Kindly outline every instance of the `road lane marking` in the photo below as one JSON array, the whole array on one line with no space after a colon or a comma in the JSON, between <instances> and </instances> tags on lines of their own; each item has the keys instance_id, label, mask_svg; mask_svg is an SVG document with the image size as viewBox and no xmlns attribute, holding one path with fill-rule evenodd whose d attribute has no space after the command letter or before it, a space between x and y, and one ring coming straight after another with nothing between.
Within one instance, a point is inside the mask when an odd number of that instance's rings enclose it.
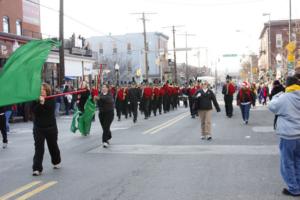
<instances>
[{"instance_id":1,"label":"road lane marking","mask_svg":"<svg viewBox=\"0 0 300 200\"><path fill-rule=\"evenodd\" d=\"M52 181L47 183L43 185L42 185L35 189L27 193L16 199L17 200L26 200L39 193L40 193L45 190L51 187L56 184L57 184L57 181Z\"/></svg>"},{"instance_id":2,"label":"road lane marking","mask_svg":"<svg viewBox=\"0 0 300 200\"><path fill-rule=\"evenodd\" d=\"M5 195L0 197L0 200L6 200L23 192L30 189L31 188L41 183L41 181L35 181L18 188L15 190L6 194Z\"/></svg>"},{"instance_id":3,"label":"road lane marking","mask_svg":"<svg viewBox=\"0 0 300 200\"><path fill-rule=\"evenodd\" d=\"M274 133L274 129L273 126L256 126L252 128L253 133L254 132L265 133Z\"/></svg>"},{"instance_id":4,"label":"road lane marking","mask_svg":"<svg viewBox=\"0 0 300 200\"><path fill-rule=\"evenodd\" d=\"M189 115L190 114L185 114L187 115L182 116L179 118L178 118L175 120L157 129L152 132L149 133L152 135L162 130L163 129L164 129L172 125L181 120Z\"/></svg>"},{"instance_id":5,"label":"road lane marking","mask_svg":"<svg viewBox=\"0 0 300 200\"><path fill-rule=\"evenodd\" d=\"M167 124L172 122L173 121L177 120L177 119L182 117L183 115L187 115L188 112L184 112L186 113L183 113L176 117L167 121L168 122L165 122L159 125L147 130L143 132L143 134L147 134L153 132L151 131L155 131L155 130L160 128L161 127L165 126Z\"/></svg>"},{"instance_id":6,"label":"road lane marking","mask_svg":"<svg viewBox=\"0 0 300 200\"><path fill-rule=\"evenodd\" d=\"M139 145L112 145L107 149L99 148L95 148L87 153L102 154L122 154L143 155L232 155L249 156L253 155L260 156L279 156L279 150L277 145L145 145L141 144Z\"/></svg>"}]
</instances>

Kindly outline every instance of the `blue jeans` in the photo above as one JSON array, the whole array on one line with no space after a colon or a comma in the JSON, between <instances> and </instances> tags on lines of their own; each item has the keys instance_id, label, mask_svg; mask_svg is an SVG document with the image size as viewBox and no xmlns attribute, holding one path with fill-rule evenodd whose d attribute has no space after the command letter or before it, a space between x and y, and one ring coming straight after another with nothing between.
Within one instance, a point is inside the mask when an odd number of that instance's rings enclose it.
<instances>
[{"instance_id":1,"label":"blue jeans","mask_svg":"<svg viewBox=\"0 0 300 200\"><path fill-rule=\"evenodd\" d=\"M12 113L12 111L7 111L5 112L6 122L6 129L8 133L10 129L9 123L9 120Z\"/></svg>"},{"instance_id":2,"label":"blue jeans","mask_svg":"<svg viewBox=\"0 0 300 200\"><path fill-rule=\"evenodd\" d=\"M280 147L279 145L281 157L280 159L281 163L281 175L288 187L288 190L293 194L300 194L300 139L293 140L289 140L281 138L280 141Z\"/></svg>"},{"instance_id":3,"label":"blue jeans","mask_svg":"<svg viewBox=\"0 0 300 200\"><path fill-rule=\"evenodd\" d=\"M56 103L55 106L55 116L57 116L58 118L59 115L61 103Z\"/></svg>"},{"instance_id":4,"label":"blue jeans","mask_svg":"<svg viewBox=\"0 0 300 200\"><path fill-rule=\"evenodd\" d=\"M251 104L242 105L242 103L240 106L243 120L246 121L250 120L249 119L250 112Z\"/></svg>"}]
</instances>

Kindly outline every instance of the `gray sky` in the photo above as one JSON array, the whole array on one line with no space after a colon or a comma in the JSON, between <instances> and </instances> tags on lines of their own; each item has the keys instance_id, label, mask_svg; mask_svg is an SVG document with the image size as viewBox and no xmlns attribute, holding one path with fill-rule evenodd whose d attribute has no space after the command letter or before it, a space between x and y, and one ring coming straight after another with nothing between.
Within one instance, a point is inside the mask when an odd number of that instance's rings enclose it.
<instances>
[{"instance_id":1,"label":"gray sky","mask_svg":"<svg viewBox=\"0 0 300 200\"><path fill-rule=\"evenodd\" d=\"M201 65L205 65L208 61L209 66L217 60L220 55L228 53L236 53L240 54L252 52L258 52L259 42L258 38L264 23L268 21L268 17L263 17L262 13L266 12L271 13L271 20L288 19L288 0L125 0L110 0L106 1L92 0L65 0L65 14L76 19L93 28L93 30L65 17L65 37L70 37L73 32L80 34L86 37L100 35L107 35L111 33L114 35L142 31L142 24L138 15L132 15L129 13L140 12L153 12L158 14L148 15L147 31L157 31L165 33L167 35L172 36L170 30L161 28L172 25L186 25L178 29L178 34L182 34L186 31L197 36L189 38L188 42L190 47L208 47L209 58L206 62L205 50L202 50L200 59ZM41 7L41 13L42 33L54 36L58 36L58 13L54 11ZM292 0L293 6L293 18L300 18L300 0ZM223 61L223 67L231 71L237 69L238 62L235 60ZM58 10L59 0L40 0L41 4ZM189 64L198 65L198 62L195 51L189 53ZM177 36L177 47L185 47L185 40L184 36ZM178 62L185 62L185 53L178 53ZM169 45L172 45L172 37L170 37ZM239 34L235 30L240 30Z\"/></svg>"}]
</instances>

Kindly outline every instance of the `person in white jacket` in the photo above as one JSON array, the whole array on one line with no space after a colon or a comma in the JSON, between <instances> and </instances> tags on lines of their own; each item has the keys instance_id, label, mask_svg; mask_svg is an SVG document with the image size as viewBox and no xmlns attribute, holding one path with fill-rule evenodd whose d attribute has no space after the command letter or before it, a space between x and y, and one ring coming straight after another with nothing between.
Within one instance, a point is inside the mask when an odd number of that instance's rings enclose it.
<instances>
[{"instance_id":1,"label":"person in white jacket","mask_svg":"<svg viewBox=\"0 0 300 200\"><path fill-rule=\"evenodd\" d=\"M287 77L287 86L285 94L282 92L274 96L269 104L269 110L278 116L276 126L276 132L280 139L280 161L281 175L288 187L283 189L282 193L286 195L295 196L300 196L300 82L295 75L294 77Z\"/></svg>"}]
</instances>

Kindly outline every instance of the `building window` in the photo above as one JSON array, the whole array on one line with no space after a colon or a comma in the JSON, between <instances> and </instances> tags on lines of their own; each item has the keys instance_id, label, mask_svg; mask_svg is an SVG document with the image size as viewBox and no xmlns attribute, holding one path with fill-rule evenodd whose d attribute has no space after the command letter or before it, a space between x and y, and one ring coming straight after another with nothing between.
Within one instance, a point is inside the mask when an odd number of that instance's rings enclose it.
<instances>
[{"instance_id":1,"label":"building window","mask_svg":"<svg viewBox=\"0 0 300 200\"><path fill-rule=\"evenodd\" d=\"M113 54L117 54L117 48L116 44L113 44Z\"/></svg>"},{"instance_id":2,"label":"building window","mask_svg":"<svg viewBox=\"0 0 300 200\"><path fill-rule=\"evenodd\" d=\"M276 34L276 48L282 48L283 44L282 43L282 34Z\"/></svg>"},{"instance_id":3,"label":"building window","mask_svg":"<svg viewBox=\"0 0 300 200\"><path fill-rule=\"evenodd\" d=\"M3 32L8 33L9 33L10 29L9 31L9 17L5 16L3 18Z\"/></svg>"},{"instance_id":4,"label":"building window","mask_svg":"<svg viewBox=\"0 0 300 200\"><path fill-rule=\"evenodd\" d=\"M16 23L16 34L18 35L22 35L22 25L21 20L17 20Z\"/></svg>"},{"instance_id":5,"label":"building window","mask_svg":"<svg viewBox=\"0 0 300 200\"><path fill-rule=\"evenodd\" d=\"M127 53L130 54L132 53L132 48L131 43L127 43Z\"/></svg>"},{"instance_id":6,"label":"building window","mask_svg":"<svg viewBox=\"0 0 300 200\"><path fill-rule=\"evenodd\" d=\"M102 54L103 54L104 50L103 49L103 44L101 42L99 45L99 53Z\"/></svg>"}]
</instances>

